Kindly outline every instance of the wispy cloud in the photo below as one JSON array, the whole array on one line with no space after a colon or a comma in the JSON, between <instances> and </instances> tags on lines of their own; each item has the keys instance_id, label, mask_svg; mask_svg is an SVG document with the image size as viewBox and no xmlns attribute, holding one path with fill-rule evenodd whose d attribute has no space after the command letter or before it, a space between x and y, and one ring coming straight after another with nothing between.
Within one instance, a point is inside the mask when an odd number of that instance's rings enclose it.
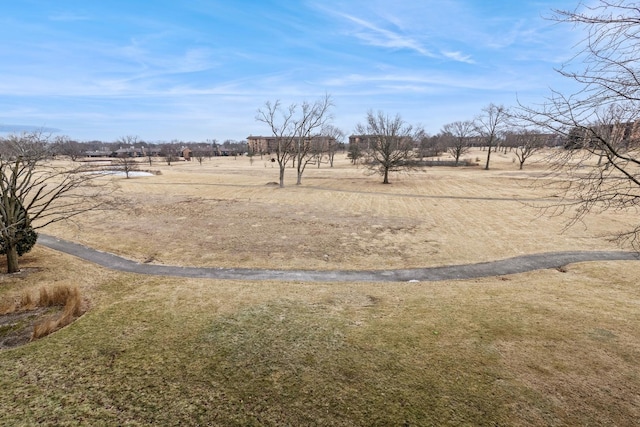
<instances>
[{"instance_id":1,"label":"wispy cloud","mask_svg":"<svg viewBox=\"0 0 640 427\"><path fill-rule=\"evenodd\" d=\"M368 108L378 108L435 121L435 111L450 121L471 117L484 102L504 103L525 91L539 97L554 81L553 63L560 56L560 39L570 51L574 36L566 37L571 31L549 32L547 22L539 18L544 11L575 0L537 0L533 2L504 2L500 5L474 0L350 0L306 0L299 2L245 0L241 2L210 0L191 2L157 2L152 9L142 2L85 2L77 7L46 0L8 3L0 19L0 36L13 42L0 45L0 56L11 59L0 63L0 123L47 124L87 138L128 133L154 138L186 137L179 132L218 138L236 138L253 129L255 110L269 100L281 99L284 103L308 101L329 91L336 100L336 123L348 130Z\"/></svg>"},{"instance_id":2,"label":"wispy cloud","mask_svg":"<svg viewBox=\"0 0 640 427\"><path fill-rule=\"evenodd\" d=\"M357 87L361 86L376 87L406 87L415 89L419 87L424 91L436 88L463 89L484 90L505 88L514 83L511 79L503 79L499 81L492 77L459 75L449 73L433 72L402 72L393 74L351 74L324 80L323 83L328 87Z\"/></svg>"},{"instance_id":3,"label":"wispy cloud","mask_svg":"<svg viewBox=\"0 0 640 427\"><path fill-rule=\"evenodd\" d=\"M427 49L412 37L377 26L370 22L348 14L338 14L358 27L354 31L354 35L370 45L388 48L399 49L407 49L412 50L422 55L429 57L437 56Z\"/></svg>"},{"instance_id":4,"label":"wispy cloud","mask_svg":"<svg viewBox=\"0 0 640 427\"><path fill-rule=\"evenodd\" d=\"M471 59L471 55L466 55L458 51L452 52L451 52L446 51L442 52L444 56L448 58L456 61L465 63L470 64L475 64L475 61Z\"/></svg>"},{"instance_id":5,"label":"wispy cloud","mask_svg":"<svg viewBox=\"0 0 640 427\"><path fill-rule=\"evenodd\" d=\"M428 48L425 43L420 41L420 37L411 33L409 29L410 26L405 24L399 16L389 16L387 19L388 26L394 29L389 29L382 25L377 25L370 21L345 13L329 12L340 17L349 22L351 29L349 33L365 43L372 46L394 49L404 49L413 51L423 56L428 58L448 60L469 64L474 64L475 62L470 54L466 54L460 51L438 50Z\"/></svg>"}]
</instances>

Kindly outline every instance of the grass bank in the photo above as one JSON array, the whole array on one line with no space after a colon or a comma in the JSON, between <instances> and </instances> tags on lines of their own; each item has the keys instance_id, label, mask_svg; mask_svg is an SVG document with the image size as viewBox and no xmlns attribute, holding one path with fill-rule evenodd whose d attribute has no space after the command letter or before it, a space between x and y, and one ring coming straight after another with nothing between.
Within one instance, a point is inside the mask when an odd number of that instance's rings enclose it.
<instances>
[{"instance_id":1,"label":"grass bank","mask_svg":"<svg viewBox=\"0 0 640 427\"><path fill-rule=\"evenodd\" d=\"M586 263L568 266L564 272L552 270L496 278L454 282L377 284L363 283L335 284L219 281L157 278L107 272L66 256L41 251L52 264L26 278L17 278L5 287L22 286L54 275L58 268L83 269L93 277L82 290L93 298L94 308L71 325L29 345L0 353L0 424L7 425L350 425L632 425L639 419L640 299L633 262Z\"/></svg>"}]
</instances>

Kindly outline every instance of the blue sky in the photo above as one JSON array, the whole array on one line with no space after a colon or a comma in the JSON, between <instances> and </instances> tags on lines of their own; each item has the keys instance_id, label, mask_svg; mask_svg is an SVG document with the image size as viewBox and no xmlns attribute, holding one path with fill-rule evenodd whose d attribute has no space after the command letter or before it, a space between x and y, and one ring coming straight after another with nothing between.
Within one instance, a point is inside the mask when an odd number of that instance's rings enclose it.
<instances>
[{"instance_id":1,"label":"blue sky","mask_svg":"<svg viewBox=\"0 0 640 427\"><path fill-rule=\"evenodd\" d=\"M194 141L236 139L270 133L264 124L255 121L256 111L267 101L279 100L286 105L319 99L327 93L334 99L334 124L350 135L369 110L401 115L404 120L436 134L445 123L474 118L488 103L515 105L517 98L526 103L541 102L551 88L569 92L572 84L553 70L570 59L581 36L568 25L559 25L543 18L554 8L574 10L577 0L421 0L288 1L272 0L145 0L22 0L1 2L0 27L0 132L44 127L76 139L112 141L124 135L135 135L146 141Z\"/></svg>"}]
</instances>

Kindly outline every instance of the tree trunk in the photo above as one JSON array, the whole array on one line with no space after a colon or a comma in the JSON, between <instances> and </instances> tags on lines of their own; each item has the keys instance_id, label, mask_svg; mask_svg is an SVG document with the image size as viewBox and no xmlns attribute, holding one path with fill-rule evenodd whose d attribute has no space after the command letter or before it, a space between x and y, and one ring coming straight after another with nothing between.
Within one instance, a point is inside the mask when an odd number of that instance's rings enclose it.
<instances>
[{"instance_id":1,"label":"tree trunk","mask_svg":"<svg viewBox=\"0 0 640 427\"><path fill-rule=\"evenodd\" d=\"M279 173L279 184L280 188L283 188L284 186L284 177L286 164L280 164Z\"/></svg>"},{"instance_id":2,"label":"tree trunk","mask_svg":"<svg viewBox=\"0 0 640 427\"><path fill-rule=\"evenodd\" d=\"M384 171L384 175L383 184L389 184L388 175L388 168L385 168Z\"/></svg>"},{"instance_id":3,"label":"tree trunk","mask_svg":"<svg viewBox=\"0 0 640 427\"><path fill-rule=\"evenodd\" d=\"M14 273L19 272L19 259L16 246L13 243L12 245L8 245L6 254L7 266L7 273Z\"/></svg>"},{"instance_id":4,"label":"tree trunk","mask_svg":"<svg viewBox=\"0 0 640 427\"><path fill-rule=\"evenodd\" d=\"M492 149L491 145L489 145L488 150L486 162L485 168L483 169L488 170L489 170L489 166L491 153L491 149Z\"/></svg>"}]
</instances>

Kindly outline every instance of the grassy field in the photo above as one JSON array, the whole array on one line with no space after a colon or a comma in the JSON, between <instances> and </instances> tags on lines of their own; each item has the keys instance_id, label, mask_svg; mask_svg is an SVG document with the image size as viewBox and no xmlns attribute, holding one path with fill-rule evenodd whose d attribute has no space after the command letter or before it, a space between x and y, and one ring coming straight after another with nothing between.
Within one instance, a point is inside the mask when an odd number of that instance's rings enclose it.
<instances>
[{"instance_id":1,"label":"grassy field","mask_svg":"<svg viewBox=\"0 0 640 427\"><path fill-rule=\"evenodd\" d=\"M637 261L580 263L552 270L474 280L427 283L325 283L220 281L140 276L109 271L39 246L22 259L23 274L0 277L0 296L7 299L27 289L48 285L76 285L89 302L89 310L76 322L45 338L0 353L0 425L393 425L637 425L640 418L640 296ZM269 184L277 179L277 170L266 160L215 158L202 164L152 165L162 175L118 180L123 206L118 211L88 215L74 223L53 227L44 231L144 262L201 266L336 269L419 267L484 261L528 253L583 249L617 249L606 236L634 223L634 213L613 212L591 216L586 224L563 231L565 218L540 217L540 208L552 204L544 190L531 184L544 170L536 164L520 172L508 154L494 156L494 170L439 168L394 177L388 187L340 159L335 168L308 169L302 186L295 187L293 170L283 190Z\"/></svg>"}]
</instances>

